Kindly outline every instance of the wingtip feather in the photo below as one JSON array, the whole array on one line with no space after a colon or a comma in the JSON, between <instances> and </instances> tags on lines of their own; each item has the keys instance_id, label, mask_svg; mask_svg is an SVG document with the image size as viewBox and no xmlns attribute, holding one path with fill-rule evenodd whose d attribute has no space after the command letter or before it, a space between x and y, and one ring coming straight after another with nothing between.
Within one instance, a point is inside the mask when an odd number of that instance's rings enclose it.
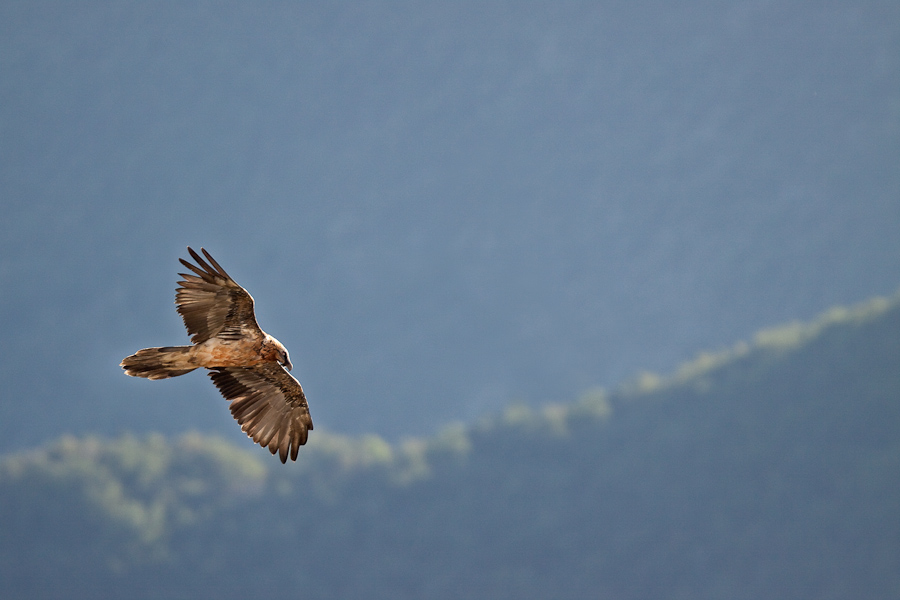
<instances>
[{"instance_id":1,"label":"wingtip feather","mask_svg":"<svg viewBox=\"0 0 900 600\"><path fill-rule=\"evenodd\" d=\"M219 274L227 279L232 279L227 273L221 266L211 255L205 248L201 248L202 252L209 262Z\"/></svg>"}]
</instances>

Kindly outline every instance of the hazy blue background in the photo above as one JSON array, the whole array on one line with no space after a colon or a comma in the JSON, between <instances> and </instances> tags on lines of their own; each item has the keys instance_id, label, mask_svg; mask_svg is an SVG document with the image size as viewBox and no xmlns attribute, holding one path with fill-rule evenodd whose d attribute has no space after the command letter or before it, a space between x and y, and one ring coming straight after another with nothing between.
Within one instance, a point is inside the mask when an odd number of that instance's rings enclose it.
<instances>
[{"instance_id":1,"label":"hazy blue background","mask_svg":"<svg viewBox=\"0 0 900 600\"><path fill-rule=\"evenodd\" d=\"M199 373L163 383L124 378L117 362L140 347L188 342L171 301L185 245L204 246L256 297L260 324L288 346L318 427L347 432L371 431L389 437L432 432L453 418L469 421L516 398L531 403L570 399L589 386L615 386L641 369L667 371L699 351L732 343L763 327L898 289L900 274L900 2L777 3L761 0L662 2L59 3L0 3L0 306L0 449L36 444L62 432L203 429L241 436L211 383Z\"/></svg>"}]
</instances>

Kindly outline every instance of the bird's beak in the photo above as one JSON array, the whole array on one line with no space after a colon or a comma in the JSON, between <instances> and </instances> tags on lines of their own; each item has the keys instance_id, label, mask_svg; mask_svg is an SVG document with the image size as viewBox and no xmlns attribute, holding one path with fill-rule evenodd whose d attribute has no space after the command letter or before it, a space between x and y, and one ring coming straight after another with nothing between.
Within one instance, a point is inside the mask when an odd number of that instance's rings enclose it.
<instances>
[{"instance_id":1,"label":"bird's beak","mask_svg":"<svg viewBox=\"0 0 900 600\"><path fill-rule=\"evenodd\" d=\"M292 371L292 363L291 363L289 358L285 357L285 361L283 364L284 368L288 371Z\"/></svg>"}]
</instances>

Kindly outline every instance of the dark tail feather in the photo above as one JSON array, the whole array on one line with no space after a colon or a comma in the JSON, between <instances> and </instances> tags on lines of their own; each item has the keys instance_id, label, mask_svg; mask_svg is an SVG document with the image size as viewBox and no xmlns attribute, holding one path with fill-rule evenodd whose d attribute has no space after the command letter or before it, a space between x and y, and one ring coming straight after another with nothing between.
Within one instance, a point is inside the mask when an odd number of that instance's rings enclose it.
<instances>
[{"instance_id":1,"label":"dark tail feather","mask_svg":"<svg viewBox=\"0 0 900 600\"><path fill-rule=\"evenodd\" d=\"M120 364L127 375L146 378L153 380L162 379L183 375L197 368L189 364L191 346L177 346L175 347L168 347L148 348L140 350L135 354L125 358Z\"/></svg>"}]
</instances>

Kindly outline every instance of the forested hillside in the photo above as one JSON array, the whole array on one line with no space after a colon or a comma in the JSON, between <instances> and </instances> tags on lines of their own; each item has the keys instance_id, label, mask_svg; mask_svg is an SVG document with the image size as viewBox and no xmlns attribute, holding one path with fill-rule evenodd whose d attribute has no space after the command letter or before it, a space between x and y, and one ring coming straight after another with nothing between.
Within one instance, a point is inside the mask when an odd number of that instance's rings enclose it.
<instances>
[{"instance_id":1,"label":"forested hillside","mask_svg":"<svg viewBox=\"0 0 900 600\"><path fill-rule=\"evenodd\" d=\"M701 356L667 378L645 373L616 392L591 391L575 402L534 411L521 405L471 427L451 426L436 438L391 446L377 437L348 438L316 431L297 464L282 465L259 448L244 449L199 433L178 437L64 438L47 447L5 456L0 464L0 580L6 598L240 598L272 596L314 598L811 598L900 598L900 301L877 299L855 309L834 309L813 323L765 331L727 351Z\"/></svg>"}]
</instances>

